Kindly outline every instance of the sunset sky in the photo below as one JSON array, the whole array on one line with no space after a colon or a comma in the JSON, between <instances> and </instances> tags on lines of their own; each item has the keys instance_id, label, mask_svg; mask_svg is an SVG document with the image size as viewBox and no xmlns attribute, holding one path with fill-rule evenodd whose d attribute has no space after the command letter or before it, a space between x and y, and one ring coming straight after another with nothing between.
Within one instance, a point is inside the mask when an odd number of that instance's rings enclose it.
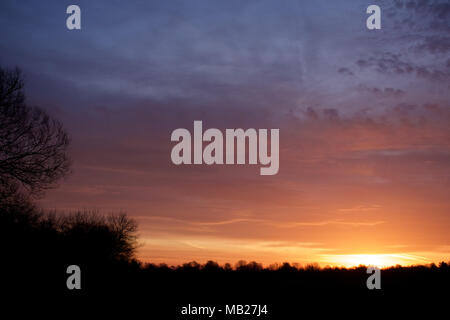
<instances>
[{"instance_id":1,"label":"sunset sky","mask_svg":"<svg viewBox=\"0 0 450 320\"><path fill-rule=\"evenodd\" d=\"M221 263L253 260L267 264L288 261L304 264L316 262L322 265L395 264L418 264L450 260L450 5L448 1L229 1L45 1L6 1L0 3L0 65L7 67L19 66L23 70L28 104L40 106L62 122L71 136L70 154L73 161L73 173L39 201L45 208L68 212L80 209L94 209L104 213L125 211L139 222L140 243L139 258L148 262L177 264L194 260L204 262L211 259ZM193 130L193 120L202 120L204 128L280 128L280 169L276 176L260 176L259 165L191 165L177 166L171 163L171 132L179 127ZM377 3L382 9L382 30L367 30L366 7ZM70 31L66 28L66 7L77 3L81 9L82 29Z\"/></svg>"}]
</instances>

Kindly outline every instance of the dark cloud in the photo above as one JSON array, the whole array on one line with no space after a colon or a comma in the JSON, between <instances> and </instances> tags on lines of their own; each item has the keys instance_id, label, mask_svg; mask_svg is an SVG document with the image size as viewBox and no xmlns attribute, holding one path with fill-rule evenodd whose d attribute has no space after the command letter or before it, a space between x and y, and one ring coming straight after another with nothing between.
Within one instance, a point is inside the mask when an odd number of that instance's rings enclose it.
<instances>
[{"instance_id":1,"label":"dark cloud","mask_svg":"<svg viewBox=\"0 0 450 320\"><path fill-rule=\"evenodd\" d=\"M419 65L403 60L401 55L387 52L379 56L366 59L358 59L355 64L361 68L373 68L377 71L383 74L395 74L408 76L409 75L414 75L418 77L436 81L443 81L448 82L450 79L450 68L446 67L444 69Z\"/></svg>"},{"instance_id":2,"label":"dark cloud","mask_svg":"<svg viewBox=\"0 0 450 320\"><path fill-rule=\"evenodd\" d=\"M417 49L421 51L427 51L433 54L440 54L438 53L444 54L450 51L450 37L441 35L439 36L432 36L428 37L422 41L422 42L417 45Z\"/></svg>"},{"instance_id":3,"label":"dark cloud","mask_svg":"<svg viewBox=\"0 0 450 320\"><path fill-rule=\"evenodd\" d=\"M345 67L342 67L338 69L338 72L345 75L353 76L354 74L350 69Z\"/></svg>"},{"instance_id":4,"label":"dark cloud","mask_svg":"<svg viewBox=\"0 0 450 320\"><path fill-rule=\"evenodd\" d=\"M358 87L360 90L374 94L378 96L385 97L397 97L401 96L405 94L405 91L400 89L387 87L383 88L375 87L369 87L362 85Z\"/></svg>"},{"instance_id":5,"label":"dark cloud","mask_svg":"<svg viewBox=\"0 0 450 320\"><path fill-rule=\"evenodd\" d=\"M405 1L383 1L379 4L382 9L382 28L383 32L369 34L372 43L377 43L377 48L370 52L362 53L355 59L355 63L360 69L353 70L356 76L361 75L361 70L368 71L374 71L388 81L392 75L397 75L409 80L424 83L430 82L440 87L444 90L448 90L450 83L450 69L447 64L448 54L450 47L450 19L448 19L450 4L447 0L407 0Z\"/></svg>"},{"instance_id":6,"label":"dark cloud","mask_svg":"<svg viewBox=\"0 0 450 320\"><path fill-rule=\"evenodd\" d=\"M339 117L339 113L337 109L325 109L324 108L323 113L326 118L333 119L338 119Z\"/></svg>"},{"instance_id":7,"label":"dark cloud","mask_svg":"<svg viewBox=\"0 0 450 320\"><path fill-rule=\"evenodd\" d=\"M424 16L431 15L435 18L443 20L449 17L450 19L450 5L448 1L430 0L395 0L396 5L400 8L404 7Z\"/></svg>"}]
</instances>

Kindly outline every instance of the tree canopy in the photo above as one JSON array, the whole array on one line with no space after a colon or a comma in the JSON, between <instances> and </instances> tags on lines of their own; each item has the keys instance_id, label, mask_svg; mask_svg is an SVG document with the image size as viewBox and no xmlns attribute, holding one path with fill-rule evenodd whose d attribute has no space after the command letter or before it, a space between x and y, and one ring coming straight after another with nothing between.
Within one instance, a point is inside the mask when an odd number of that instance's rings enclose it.
<instances>
[{"instance_id":1,"label":"tree canopy","mask_svg":"<svg viewBox=\"0 0 450 320\"><path fill-rule=\"evenodd\" d=\"M39 195L43 190L53 187L57 181L68 173L70 169L70 160L67 153L69 138L61 123L50 117L43 109L28 106L25 101L23 78L20 69L5 69L0 66L0 197L5 198L22 190L32 195Z\"/></svg>"}]
</instances>

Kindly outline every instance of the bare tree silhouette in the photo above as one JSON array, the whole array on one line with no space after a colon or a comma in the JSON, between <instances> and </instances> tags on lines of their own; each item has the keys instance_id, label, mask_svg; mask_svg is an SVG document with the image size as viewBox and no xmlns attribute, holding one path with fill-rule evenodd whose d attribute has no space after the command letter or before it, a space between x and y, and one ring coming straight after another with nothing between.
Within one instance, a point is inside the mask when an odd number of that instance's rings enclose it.
<instances>
[{"instance_id":1,"label":"bare tree silhouette","mask_svg":"<svg viewBox=\"0 0 450 320\"><path fill-rule=\"evenodd\" d=\"M12 70L0 68L0 199L4 199L18 192L21 188L26 190L30 195L37 196L44 190L53 186L58 180L69 172L70 162L67 152L69 141L68 135L58 121L49 117L45 111L35 107L29 107L25 102L25 96L23 90L24 84L21 72L18 68Z\"/></svg>"}]
</instances>

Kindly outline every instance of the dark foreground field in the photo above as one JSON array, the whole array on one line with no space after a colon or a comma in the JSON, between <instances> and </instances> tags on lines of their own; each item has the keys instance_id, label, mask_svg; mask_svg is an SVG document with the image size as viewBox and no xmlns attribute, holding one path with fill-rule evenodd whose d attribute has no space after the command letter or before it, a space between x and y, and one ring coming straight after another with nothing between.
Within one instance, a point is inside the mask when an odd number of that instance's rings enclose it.
<instances>
[{"instance_id":1,"label":"dark foreground field","mask_svg":"<svg viewBox=\"0 0 450 320\"><path fill-rule=\"evenodd\" d=\"M450 282L450 267L446 264L442 264L438 267L426 267L422 266L403 268L401 267L381 270L382 290L368 290L366 286L367 273L365 267L350 269L320 269L298 270L285 267L278 270L263 270L242 268L238 270L226 270L209 265L194 269L183 267L175 269L151 266L142 266L134 262L130 263L91 264L87 262L81 263L82 279L80 290L67 290L66 281L68 276L65 272L66 264L61 261L54 260L50 264L43 261L39 264L29 263L23 266L14 265L15 270L9 270L6 287L26 303L30 298L33 303L37 299L46 301L44 311L62 306L66 309L76 311L94 309L101 314L112 312L117 314L137 312L147 314L149 319L207 319L209 316L182 316L183 307L192 306L211 306L223 310L222 314L216 313L212 319L289 319L293 316L313 312L318 315L343 314L358 314L364 310L369 314L384 314L388 309L390 314L412 313L416 308L427 309L446 308L449 296L447 287ZM234 305L266 305L267 314L233 315L224 315L225 309Z\"/></svg>"}]
</instances>

